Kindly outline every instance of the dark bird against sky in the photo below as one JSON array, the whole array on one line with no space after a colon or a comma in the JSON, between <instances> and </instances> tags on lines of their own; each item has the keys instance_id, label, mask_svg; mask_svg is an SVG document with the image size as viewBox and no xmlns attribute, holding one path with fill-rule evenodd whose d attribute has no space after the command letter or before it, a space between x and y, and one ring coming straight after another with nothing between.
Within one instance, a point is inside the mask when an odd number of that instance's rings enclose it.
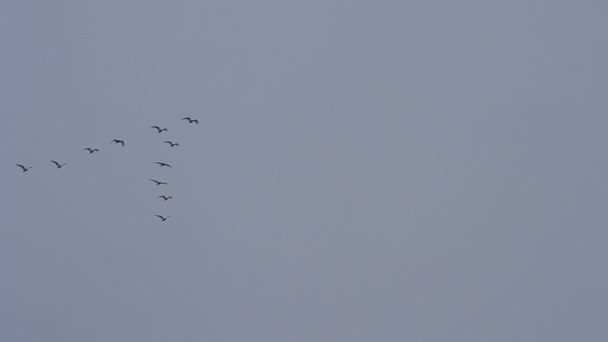
<instances>
[{"instance_id":1,"label":"dark bird against sky","mask_svg":"<svg viewBox=\"0 0 608 342\"><path fill-rule=\"evenodd\" d=\"M155 128L157 131L157 133L160 133L164 131L168 131L168 129L166 128L162 128L158 126L151 126L151 128Z\"/></svg>"},{"instance_id":2,"label":"dark bird against sky","mask_svg":"<svg viewBox=\"0 0 608 342\"><path fill-rule=\"evenodd\" d=\"M152 179L148 179L151 181L155 183L157 184L155 185L160 185L165 184L163 185L168 185L168 183L160 181L159 181Z\"/></svg>"},{"instance_id":3,"label":"dark bird against sky","mask_svg":"<svg viewBox=\"0 0 608 342\"><path fill-rule=\"evenodd\" d=\"M110 144L114 143L119 144L120 144L124 147L125 146L125 142L123 140L117 139L115 139L111 141Z\"/></svg>"},{"instance_id":4,"label":"dark bird against sky","mask_svg":"<svg viewBox=\"0 0 608 342\"><path fill-rule=\"evenodd\" d=\"M154 163L159 165L161 167L165 166L171 168L172 166L166 163L162 162L154 162Z\"/></svg>"},{"instance_id":5,"label":"dark bird against sky","mask_svg":"<svg viewBox=\"0 0 608 342\"><path fill-rule=\"evenodd\" d=\"M193 123L199 124L199 121L197 119L193 119L189 117L185 117L181 120L187 120L190 124Z\"/></svg>"},{"instance_id":6,"label":"dark bird against sky","mask_svg":"<svg viewBox=\"0 0 608 342\"><path fill-rule=\"evenodd\" d=\"M165 201L169 200L167 199L171 199L174 197L170 196L160 195L162 196L158 196L158 198L161 198Z\"/></svg>"},{"instance_id":7,"label":"dark bird against sky","mask_svg":"<svg viewBox=\"0 0 608 342\"><path fill-rule=\"evenodd\" d=\"M178 146L179 146L179 143L175 143L170 141L166 141L163 143L168 143L171 147Z\"/></svg>"},{"instance_id":8,"label":"dark bird against sky","mask_svg":"<svg viewBox=\"0 0 608 342\"><path fill-rule=\"evenodd\" d=\"M91 154L95 152L99 152L99 149L86 148L82 150L84 151L88 151L90 155Z\"/></svg>"},{"instance_id":9,"label":"dark bird against sky","mask_svg":"<svg viewBox=\"0 0 608 342\"><path fill-rule=\"evenodd\" d=\"M162 217L164 216L159 215L155 215L155 216L160 218L163 222L167 220L170 216Z\"/></svg>"},{"instance_id":10,"label":"dark bird against sky","mask_svg":"<svg viewBox=\"0 0 608 342\"><path fill-rule=\"evenodd\" d=\"M60 164L59 162L52 160L50 161L55 164L58 169L63 167L64 166L68 164L66 163Z\"/></svg>"},{"instance_id":11,"label":"dark bird against sky","mask_svg":"<svg viewBox=\"0 0 608 342\"><path fill-rule=\"evenodd\" d=\"M25 167L24 165L20 164L14 164L17 166L21 168L22 170L22 172L26 172L33 167Z\"/></svg>"}]
</instances>

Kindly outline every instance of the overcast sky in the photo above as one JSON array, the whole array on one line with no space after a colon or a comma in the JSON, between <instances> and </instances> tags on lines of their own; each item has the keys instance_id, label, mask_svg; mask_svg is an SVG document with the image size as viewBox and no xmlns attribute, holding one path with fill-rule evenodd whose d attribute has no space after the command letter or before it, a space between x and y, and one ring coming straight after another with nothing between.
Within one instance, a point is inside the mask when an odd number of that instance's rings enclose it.
<instances>
[{"instance_id":1,"label":"overcast sky","mask_svg":"<svg viewBox=\"0 0 608 342\"><path fill-rule=\"evenodd\" d=\"M227 342L514 341L608 341L608 248L608 157L608 69L608 4L604 1L397 1L161 0L55 1L5 0L0 3L0 190L0 341L122 342L201 341ZM197 117L200 126L179 120L185 116ZM125 139L126 147L108 144L113 138ZM166 126L170 131L157 134L150 125ZM174 168L159 168L154 161L168 161ZM148 178L169 182L169 186L155 186ZM84 147L98 147L100 152L89 156ZM69 164L56 170L50 159ZM23 174L15 163L34 167ZM164 193L175 198L165 202L156 197ZM170 149L164 141L174 140L181 145ZM155 214L171 216L165 223Z\"/></svg>"}]
</instances>

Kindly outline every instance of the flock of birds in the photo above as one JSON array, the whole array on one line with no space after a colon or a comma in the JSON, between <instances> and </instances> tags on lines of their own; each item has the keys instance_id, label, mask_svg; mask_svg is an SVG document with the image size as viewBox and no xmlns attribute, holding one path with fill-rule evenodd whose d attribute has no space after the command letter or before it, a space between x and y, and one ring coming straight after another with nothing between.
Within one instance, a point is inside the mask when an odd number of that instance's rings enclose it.
<instances>
[{"instance_id":1,"label":"flock of birds","mask_svg":"<svg viewBox=\"0 0 608 342\"><path fill-rule=\"evenodd\" d=\"M57 169L60 169L69 164L65 163L61 163L55 160L50 160L51 163L54 164ZM181 121L188 121L189 124L199 124L199 121L190 117L184 117ZM86 147L81 151L86 151L91 154L101 151L97 148ZM29 171L33 167L20 164L14 164L18 167L24 172ZM120 139L113 139L109 144L120 144L123 148L125 145L125 141ZM169 131L167 128L162 128L156 125L150 127L156 129L158 134ZM160 167L164 167L173 168L170 164L163 162L158 161L153 163L156 164ZM168 183L150 178L149 180L156 184L157 186L164 185L168 185ZM161 195L157 197L163 201L167 201L174 198L170 195ZM178 143L168 140L163 142L167 144L171 147L181 146ZM153 215L160 219L163 222L167 221L171 216Z\"/></svg>"}]
</instances>

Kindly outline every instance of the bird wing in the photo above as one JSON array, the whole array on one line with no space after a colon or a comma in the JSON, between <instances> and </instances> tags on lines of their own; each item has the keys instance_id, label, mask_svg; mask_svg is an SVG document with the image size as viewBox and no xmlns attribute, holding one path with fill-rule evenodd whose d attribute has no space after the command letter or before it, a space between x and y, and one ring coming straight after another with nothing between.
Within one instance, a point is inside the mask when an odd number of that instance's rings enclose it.
<instances>
[{"instance_id":1,"label":"bird wing","mask_svg":"<svg viewBox=\"0 0 608 342\"><path fill-rule=\"evenodd\" d=\"M197 119L195 119L193 120L191 121L194 122L197 124L199 124L199 121Z\"/></svg>"},{"instance_id":2,"label":"bird wing","mask_svg":"<svg viewBox=\"0 0 608 342\"><path fill-rule=\"evenodd\" d=\"M52 160L50 161L58 166L60 166L60 164L56 161Z\"/></svg>"},{"instance_id":3,"label":"bird wing","mask_svg":"<svg viewBox=\"0 0 608 342\"><path fill-rule=\"evenodd\" d=\"M20 164L17 164L15 165L23 169L24 170L28 169L24 166Z\"/></svg>"},{"instance_id":4,"label":"bird wing","mask_svg":"<svg viewBox=\"0 0 608 342\"><path fill-rule=\"evenodd\" d=\"M185 117L181 120L188 120L188 121L192 119L189 117Z\"/></svg>"}]
</instances>

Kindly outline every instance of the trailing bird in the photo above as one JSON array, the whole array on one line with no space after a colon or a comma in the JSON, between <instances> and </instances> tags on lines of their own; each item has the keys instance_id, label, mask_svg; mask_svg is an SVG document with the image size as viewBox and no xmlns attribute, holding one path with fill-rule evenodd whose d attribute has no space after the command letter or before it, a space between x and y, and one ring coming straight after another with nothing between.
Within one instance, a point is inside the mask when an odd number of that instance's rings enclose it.
<instances>
[{"instance_id":1,"label":"trailing bird","mask_svg":"<svg viewBox=\"0 0 608 342\"><path fill-rule=\"evenodd\" d=\"M157 184L155 185L162 185L160 184L168 185L168 183L159 181L152 179L148 179L154 182L155 183Z\"/></svg>"},{"instance_id":2,"label":"trailing bird","mask_svg":"<svg viewBox=\"0 0 608 342\"><path fill-rule=\"evenodd\" d=\"M115 139L111 141L110 144L115 143L120 144L124 147L125 146L125 142L123 140Z\"/></svg>"},{"instance_id":3,"label":"trailing bird","mask_svg":"<svg viewBox=\"0 0 608 342\"><path fill-rule=\"evenodd\" d=\"M155 216L160 218L163 222L167 220L170 216L162 217L164 216L159 215L155 215Z\"/></svg>"},{"instance_id":4,"label":"trailing bird","mask_svg":"<svg viewBox=\"0 0 608 342\"><path fill-rule=\"evenodd\" d=\"M82 150L85 151L89 151L90 155L91 154L95 152L99 152L99 149L96 149L86 148Z\"/></svg>"},{"instance_id":5,"label":"trailing bird","mask_svg":"<svg viewBox=\"0 0 608 342\"><path fill-rule=\"evenodd\" d=\"M199 124L199 121L197 119L193 119L189 117L186 117L181 120L187 120L190 124L193 123Z\"/></svg>"},{"instance_id":6,"label":"trailing bird","mask_svg":"<svg viewBox=\"0 0 608 342\"><path fill-rule=\"evenodd\" d=\"M66 163L60 164L59 162L52 160L50 161L55 164L58 169L63 167L63 166L67 165Z\"/></svg>"},{"instance_id":7,"label":"trailing bird","mask_svg":"<svg viewBox=\"0 0 608 342\"><path fill-rule=\"evenodd\" d=\"M162 198L165 202L166 201L173 198L172 196L168 196L160 195L162 196L158 196L158 198Z\"/></svg>"},{"instance_id":8,"label":"trailing bird","mask_svg":"<svg viewBox=\"0 0 608 342\"><path fill-rule=\"evenodd\" d=\"M26 172L33 167L25 167L24 165L18 164L14 164L17 166L21 168L22 170L22 172Z\"/></svg>"},{"instance_id":9,"label":"trailing bird","mask_svg":"<svg viewBox=\"0 0 608 342\"><path fill-rule=\"evenodd\" d=\"M151 128L155 128L158 132L156 133L160 133L164 131L168 131L168 129L166 128L162 128L162 129L158 126L151 126Z\"/></svg>"},{"instance_id":10,"label":"trailing bird","mask_svg":"<svg viewBox=\"0 0 608 342\"><path fill-rule=\"evenodd\" d=\"M166 163L162 162L154 162L154 163L159 165L161 167L165 166L171 168L172 166Z\"/></svg>"},{"instance_id":11,"label":"trailing bird","mask_svg":"<svg viewBox=\"0 0 608 342\"><path fill-rule=\"evenodd\" d=\"M170 141L166 141L163 143L168 143L171 147L178 146L179 146L179 143L174 143Z\"/></svg>"}]
</instances>

